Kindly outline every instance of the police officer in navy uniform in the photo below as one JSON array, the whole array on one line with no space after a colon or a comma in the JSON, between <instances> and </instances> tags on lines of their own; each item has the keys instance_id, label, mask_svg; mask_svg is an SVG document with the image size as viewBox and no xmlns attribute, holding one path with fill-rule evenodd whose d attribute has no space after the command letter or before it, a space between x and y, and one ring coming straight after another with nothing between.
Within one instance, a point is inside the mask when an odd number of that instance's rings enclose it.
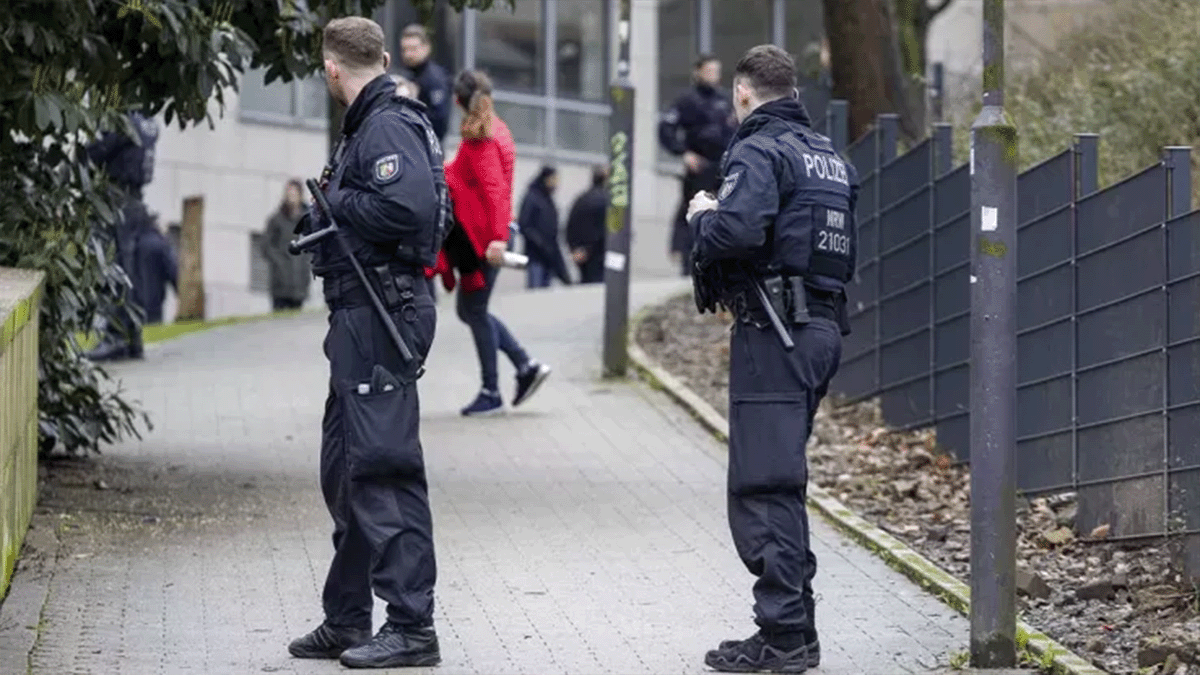
<instances>
[{"instance_id":1,"label":"police officer in navy uniform","mask_svg":"<svg viewBox=\"0 0 1200 675\"><path fill-rule=\"evenodd\" d=\"M816 570L805 503L807 478L806 446L815 413L840 362L842 336L848 333L844 288L856 269L855 211L858 183L854 168L837 154L827 138L813 131L807 112L796 96L794 63L789 54L774 45L762 45L749 50L735 68L734 104L741 124L723 161L723 181L717 195L698 193L689 206L688 221L694 232L698 306L711 293L736 316L730 344L728 516L735 546L746 567L756 577L754 609L759 630L748 639L725 641L705 656L706 664L719 671L763 670L798 673L819 663L812 583ZM756 283L780 319L795 348L787 352L755 288Z\"/></svg>"},{"instance_id":2,"label":"police officer in navy uniform","mask_svg":"<svg viewBox=\"0 0 1200 675\"><path fill-rule=\"evenodd\" d=\"M143 201L143 189L153 178L156 145L159 133L156 121L135 110L127 115L135 135L131 137L123 131L108 131L87 147L87 155L90 161L102 168L121 193L122 202L121 213L112 233L105 237L115 240L117 255L116 262L129 278L132 288L121 288L117 299L118 305L109 309L106 328L100 343L87 355L91 360L98 361L143 357L142 326L135 308L139 288L144 285L137 273L137 243L139 233L152 224L152 218Z\"/></svg>"},{"instance_id":3,"label":"police officer in navy uniform","mask_svg":"<svg viewBox=\"0 0 1200 675\"><path fill-rule=\"evenodd\" d=\"M402 31L401 40L401 52L403 63L411 74L410 79L418 86L418 99L427 107L427 115L439 142L443 142L447 132L452 105L452 84L451 79L445 69L431 59L431 42L425 27L420 24L411 24Z\"/></svg>"},{"instance_id":4,"label":"police officer in navy uniform","mask_svg":"<svg viewBox=\"0 0 1200 675\"><path fill-rule=\"evenodd\" d=\"M688 254L692 247L691 235L684 216L689 202L697 192L716 190L720 179L720 160L731 139L736 123L729 93L720 87L721 63L716 57L706 54L698 58L694 66L694 86L679 97L662 117L659 126L659 138L661 145L674 155L683 155L685 173L682 182L682 197L672 227L671 252L680 256L681 270L684 277L691 273Z\"/></svg>"},{"instance_id":5,"label":"police officer in navy uniform","mask_svg":"<svg viewBox=\"0 0 1200 675\"><path fill-rule=\"evenodd\" d=\"M331 313L323 349L330 363L330 388L324 412L320 483L334 526L334 553L323 592L324 621L312 632L290 643L289 652L297 657L338 659L347 667L370 668L435 665L441 658L432 619L436 573L431 513L421 444L415 363L406 361L336 237L325 237L313 251L313 273L323 278L324 297ZM389 60L381 27L369 19L351 16L330 21L323 34L325 76L332 96L347 106L340 139L321 179L331 213L345 240L417 361L425 359L435 334L436 309L423 278L423 266L433 266L445 215L446 197L442 151L419 101L398 96L386 69ZM372 639L372 591L387 603L387 621ZM310 233L326 226L323 215L303 219L298 229Z\"/></svg>"}]
</instances>

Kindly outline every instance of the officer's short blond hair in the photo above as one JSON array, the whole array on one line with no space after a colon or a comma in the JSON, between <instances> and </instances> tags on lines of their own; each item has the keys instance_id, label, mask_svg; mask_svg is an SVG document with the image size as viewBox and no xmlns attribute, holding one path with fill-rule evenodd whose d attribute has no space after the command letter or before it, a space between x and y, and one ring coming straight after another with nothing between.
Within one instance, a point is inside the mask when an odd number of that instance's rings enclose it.
<instances>
[{"instance_id":1,"label":"officer's short blond hair","mask_svg":"<svg viewBox=\"0 0 1200 675\"><path fill-rule=\"evenodd\" d=\"M323 48L325 55L351 71L360 71L384 66L384 33L379 24L369 18L354 16L332 19L324 28L323 37Z\"/></svg>"}]
</instances>

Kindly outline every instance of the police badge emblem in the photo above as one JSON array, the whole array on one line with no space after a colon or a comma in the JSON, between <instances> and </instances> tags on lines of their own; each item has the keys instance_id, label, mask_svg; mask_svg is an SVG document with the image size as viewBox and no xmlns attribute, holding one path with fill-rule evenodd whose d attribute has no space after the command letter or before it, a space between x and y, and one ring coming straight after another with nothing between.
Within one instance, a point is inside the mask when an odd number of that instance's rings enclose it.
<instances>
[{"instance_id":1,"label":"police badge emblem","mask_svg":"<svg viewBox=\"0 0 1200 675\"><path fill-rule=\"evenodd\" d=\"M737 185L739 181L742 172L738 171L725 178L718 192L718 200L724 200L730 195Z\"/></svg>"},{"instance_id":2,"label":"police badge emblem","mask_svg":"<svg viewBox=\"0 0 1200 675\"><path fill-rule=\"evenodd\" d=\"M377 183L387 183L398 175L399 171L399 158L398 154L391 154L378 159L375 164L374 176Z\"/></svg>"}]
</instances>

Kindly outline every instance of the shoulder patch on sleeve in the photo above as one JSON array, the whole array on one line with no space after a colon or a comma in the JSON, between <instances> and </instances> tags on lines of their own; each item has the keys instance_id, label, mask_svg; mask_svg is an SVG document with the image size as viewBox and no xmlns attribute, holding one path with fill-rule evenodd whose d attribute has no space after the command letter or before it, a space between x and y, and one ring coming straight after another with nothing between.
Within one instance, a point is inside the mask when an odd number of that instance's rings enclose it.
<instances>
[{"instance_id":1,"label":"shoulder patch on sleeve","mask_svg":"<svg viewBox=\"0 0 1200 675\"><path fill-rule=\"evenodd\" d=\"M737 171L725 178L718 192L718 200L724 200L731 194L739 183L742 171Z\"/></svg>"},{"instance_id":2,"label":"shoulder patch on sleeve","mask_svg":"<svg viewBox=\"0 0 1200 675\"><path fill-rule=\"evenodd\" d=\"M373 177L375 182L381 184L385 184L390 182L399 176L400 172L400 160L398 154L393 153L379 158L374 165Z\"/></svg>"},{"instance_id":3,"label":"shoulder patch on sleeve","mask_svg":"<svg viewBox=\"0 0 1200 675\"><path fill-rule=\"evenodd\" d=\"M661 120L668 124L674 124L678 123L680 117L677 108L671 108L662 115Z\"/></svg>"},{"instance_id":4,"label":"shoulder patch on sleeve","mask_svg":"<svg viewBox=\"0 0 1200 675\"><path fill-rule=\"evenodd\" d=\"M439 88L434 88L430 93L430 101L433 106L437 106L441 105L445 97L445 93Z\"/></svg>"}]
</instances>

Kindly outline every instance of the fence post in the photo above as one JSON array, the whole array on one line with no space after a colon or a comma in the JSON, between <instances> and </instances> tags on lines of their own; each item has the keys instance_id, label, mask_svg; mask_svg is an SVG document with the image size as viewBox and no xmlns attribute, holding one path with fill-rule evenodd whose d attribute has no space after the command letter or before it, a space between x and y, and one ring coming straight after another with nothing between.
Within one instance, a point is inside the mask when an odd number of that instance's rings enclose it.
<instances>
[{"instance_id":1,"label":"fence post","mask_svg":"<svg viewBox=\"0 0 1200 675\"><path fill-rule=\"evenodd\" d=\"M203 279L202 233L203 229L203 195L184 198L180 238L178 292L178 308L176 314L176 321L201 320L205 319L205 297Z\"/></svg>"},{"instance_id":2,"label":"fence post","mask_svg":"<svg viewBox=\"0 0 1200 675\"><path fill-rule=\"evenodd\" d=\"M970 388L970 665L975 668L1013 668L1016 664L1016 541L1015 498L1017 366L1016 361L1017 269L1017 210L1018 139L1016 130L1004 110L1004 0L989 0L983 4L983 106L971 129L971 155Z\"/></svg>"},{"instance_id":3,"label":"fence post","mask_svg":"<svg viewBox=\"0 0 1200 675\"><path fill-rule=\"evenodd\" d=\"M629 305L631 228L632 224L632 179L635 123L634 86L630 76L630 0L621 0L618 26L619 46L616 76L609 87L612 106L607 211L606 218L607 242L604 265L605 299L603 346L603 371L605 377L624 377L627 368L628 314Z\"/></svg>"},{"instance_id":4,"label":"fence post","mask_svg":"<svg viewBox=\"0 0 1200 675\"><path fill-rule=\"evenodd\" d=\"M1078 181L1076 197L1081 198L1098 190L1098 134L1092 133L1081 133L1075 135L1075 151L1078 159L1077 168Z\"/></svg>"},{"instance_id":5,"label":"fence post","mask_svg":"<svg viewBox=\"0 0 1200 675\"><path fill-rule=\"evenodd\" d=\"M874 212L873 217L875 242L874 246L876 267L874 297L875 308L874 317L874 355L875 391L880 390L882 381L882 351L880 347L883 339L882 311L883 281L880 273L882 245L882 230L880 219L883 208L882 195L884 165L896 157L899 130L899 116L895 114L882 114L877 117L875 126L871 131L874 148Z\"/></svg>"},{"instance_id":6,"label":"fence post","mask_svg":"<svg viewBox=\"0 0 1200 675\"><path fill-rule=\"evenodd\" d=\"M931 107L932 119L935 123L939 123L943 121L944 109L944 67L943 63L939 61L932 64L931 84L929 89Z\"/></svg>"},{"instance_id":7,"label":"fence post","mask_svg":"<svg viewBox=\"0 0 1200 675\"><path fill-rule=\"evenodd\" d=\"M877 160L877 168L882 171L884 164L896 159L897 153L900 124L900 118L897 113L879 114L877 120L877 128L880 134L877 149L879 153Z\"/></svg>"},{"instance_id":8,"label":"fence post","mask_svg":"<svg viewBox=\"0 0 1200 675\"><path fill-rule=\"evenodd\" d=\"M826 134L831 140L836 151L840 153L844 152L848 145L848 102L840 99L833 99L828 102L826 117Z\"/></svg>"},{"instance_id":9,"label":"fence post","mask_svg":"<svg viewBox=\"0 0 1200 675\"><path fill-rule=\"evenodd\" d=\"M933 125L933 176L934 180L952 169L953 155L953 126L948 123L939 122Z\"/></svg>"},{"instance_id":10,"label":"fence post","mask_svg":"<svg viewBox=\"0 0 1200 675\"><path fill-rule=\"evenodd\" d=\"M1169 146L1164 149L1166 167L1169 173L1168 204L1168 218L1176 218L1192 211L1191 178L1191 146Z\"/></svg>"}]
</instances>

